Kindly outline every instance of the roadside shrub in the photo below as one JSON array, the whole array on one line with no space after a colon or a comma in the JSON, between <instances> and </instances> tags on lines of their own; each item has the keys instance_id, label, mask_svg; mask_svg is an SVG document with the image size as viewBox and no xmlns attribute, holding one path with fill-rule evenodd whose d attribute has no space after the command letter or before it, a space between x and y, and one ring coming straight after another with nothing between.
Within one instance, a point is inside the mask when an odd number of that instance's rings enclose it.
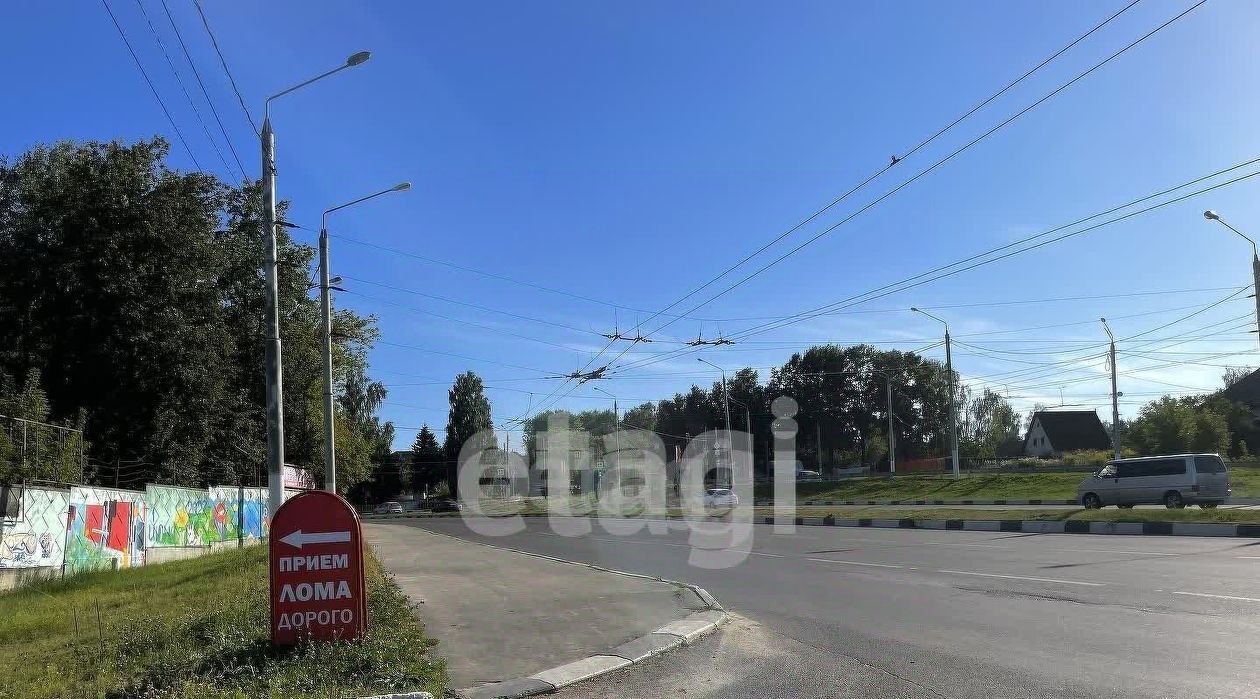
<instances>
[{"instance_id":1,"label":"roadside shrub","mask_svg":"<svg viewBox=\"0 0 1260 699\"><path fill-rule=\"evenodd\" d=\"M1087 466L1096 466L1100 467L1104 465L1113 458L1113 453L1108 450L1079 450L1065 453L1062 458L1062 462L1064 466L1072 467Z\"/></svg>"}]
</instances>

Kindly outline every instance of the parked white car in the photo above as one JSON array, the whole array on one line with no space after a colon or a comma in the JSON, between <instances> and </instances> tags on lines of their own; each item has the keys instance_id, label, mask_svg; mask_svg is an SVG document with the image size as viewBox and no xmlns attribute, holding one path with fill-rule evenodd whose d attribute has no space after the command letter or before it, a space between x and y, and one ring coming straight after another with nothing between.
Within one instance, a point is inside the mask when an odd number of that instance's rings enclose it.
<instances>
[{"instance_id":1,"label":"parked white car","mask_svg":"<svg viewBox=\"0 0 1260 699\"><path fill-rule=\"evenodd\" d=\"M705 507L710 508L733 507L739 505L739 499L737 495L729 489L715 488L706 490L703 501Z\"/></svg>"},{"instance_id":2,"label":"parked white car","mask_svg":"<svg viewBox=\"0 0 1260 699\"><path fill-rule=\"evenodd\" d=\"M798 470L796 473L796 478L797 482L817 482L822 480L821 474L817 471L807 470Z\"/></svg>"}]
</instances>

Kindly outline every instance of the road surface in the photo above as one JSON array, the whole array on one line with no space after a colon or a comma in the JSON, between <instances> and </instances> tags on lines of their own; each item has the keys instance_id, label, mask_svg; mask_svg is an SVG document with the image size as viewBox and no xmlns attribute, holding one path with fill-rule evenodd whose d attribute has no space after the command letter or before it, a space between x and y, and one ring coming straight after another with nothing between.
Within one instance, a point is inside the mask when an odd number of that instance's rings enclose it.
<instances>
[{"instance_id":1,"label":"road surface","mask_svg":"<svg viewBox=\"0 0 1260 699\"><path fill-rule=\"evenodd\" d=\"M706 588L741 618L719 636L632 670L565 690L561 696L648 696L675 681L689 697L838 696L977 697L1253 697L1257 695L1260 643L1260 539L1055 535L916 530L798 527L793 534L776 534L772 526L756 525L748 559L732 568L710 570L690 565L687 524L657 522L666 532L614 536L599 529L577 538L555 534L543 518L526 518L523 533L491 538L472 533L460 519L401 520L392 526L425 528L474 540L693 583Z\"/></svg>"}]
</instances>

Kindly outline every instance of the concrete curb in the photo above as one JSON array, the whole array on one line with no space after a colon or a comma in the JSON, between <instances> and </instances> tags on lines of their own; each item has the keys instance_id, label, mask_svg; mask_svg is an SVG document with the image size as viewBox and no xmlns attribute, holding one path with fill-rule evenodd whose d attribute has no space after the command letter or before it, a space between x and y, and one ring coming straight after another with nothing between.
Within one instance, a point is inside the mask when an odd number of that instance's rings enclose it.
<instances>
[{"instance_id":1,"label":"concrete curb","mask_svg":"<svg viewBox=\"0 0 1260 699\"><path fill-rule=\"evenodd\" d=\"M650 633L601 653L597 653L576 661L544 670L527 677L521 677L453 691L458 699L512 699L550 693L562 687L632 665L679 646L688 644L727 621L728 615L710 593L697 586L660 577L618 570L596 565L563 559L520 549L464 539L426 529L431 534L565 564L584 567L613 574L661 582L690 590L708 608L676 620ZM395 515L378 519L399 518Z\"/></svg>"},{"instance_id":2,"label":"concrete curb","mask_svg":"<svg viewBox=\"0 0 1260 699\"><path fill-rule=\"evenodd\" d=\"M829 500L825 501L809 500L798 502L797 506L850 506L873 505L881 506L902 505L1080 505L1079 501L1074 499L1002 499L980 500L921 500L904 499L900 500ZM1226 498L1224 505L1260 505L1260 498L1239 498ZM755 506L764 507L773 507L773 501L762 500L754 502Z\"/></svg>"},{"instance_id":3,"label":"concrete curb","mask_svg":"<svg viewBox=\"0 0 1260 699\"><path fill-rule=\"evenodd\" d=\"M830 515L823 517L801 517L789 518L798 526L820 526L980 531L1027 533L1115 534L1122 535L1198 536L1260 538L1260 524L1232 523L1089 521L1073 520L963 520L959 519L941 520L911 518L889 519L853 518L839 518ZM506 547L495 547L566 563L571 563L609 572L652 579L687 586L683 583L553 558L530 552ZM777 522L775 517L758 516L750 519L753 524L773 525ZM708 521L699 519L677 516L655 515L651 518L684 521ZM369 516L364 519L398 519L398 516ZM521 517L548 517L541 514L528 514ZM708 595L700 588L694 588L698 595ZM709 604L716 607L716 599Z\"/></svg>"},{"instance_id":4,"label":"concrete curb","mask_svg":"<svg viewBox=\"0 0 1260 699\"><path fill-rule=\"evenodd\" d=\"M860 527L916 529L983 531L1023 533L1112 534L1121 535L1198 536L1260 538L1260 525L1254 524L1169 522L1108 522L1069 520L1056 521L1026 520L936 520L906 518L902 519L841 519L829 517L797 517L792 521L799 526ZM772 517L759 517L754 520L758 524L773 525L777 521Z\"/></svg>"},{"instance_id":5,"label":"concrete curb","mask_svg":"<svg viewBox=\"0 0 1260 699\"><path fill-rule=\"evenodd\" d=\"M904 499L900 500L831 500L825 501L807 500L796 503L800 506L845 506L868 505L1073 505L1079 503L1073 499L1012 499L990 500L919 500ZM773 507L773 501L756 501L754 506Z\"/></svg>"}]
</instances>

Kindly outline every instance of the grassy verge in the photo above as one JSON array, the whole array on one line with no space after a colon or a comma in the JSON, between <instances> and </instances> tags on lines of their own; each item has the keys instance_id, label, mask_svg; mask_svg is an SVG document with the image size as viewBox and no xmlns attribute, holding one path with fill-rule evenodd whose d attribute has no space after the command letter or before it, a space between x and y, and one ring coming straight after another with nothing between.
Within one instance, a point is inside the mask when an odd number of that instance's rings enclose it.
<instances>
[{"instance_id":1,"label":"grassy verge","mask_svg":"<svg viewBox=\"0 0 1260 699\"><path fill-rule=\"evenodd\" d=\"M97 697L103 699L224 699L308 697L327 699L426 689L440 696L445 680L444 665L430 650L435 642L427 638L406 597L369 555L367 572L369 628L366 639L357 643L307 643L284 649L272 648L269 641L266 547L258 546L188 560L114 572L91 573L37 585L0 596L0 663L11 670L0 674L0 698L35 699Z\"/></svg>"},{"instance_id":2,"label":"grassy verge","mask_svg":"<svg viewBox=\"0 0 1260 699\"><path fill-rule=\"evenodd\" d=\"M953 508L948 506L904 508L894 506L814 506L798 505L796 512L797 517L824 517L830 515L840 519L906 519L929 520L953 519L972 520L1062 520L1148 522L1212 522L1260 524L1260 509L1201 509L1194 506L1179 510L1159 509L1122 509L1111 507L1095 510L1057 508L1053 509L985 507ZM547 513L545 500L540 498L517 503L483 504L484 513L490 516L519 514L542 515ZM681 517L689 514L676 507L663 510L645 510L641 508L627 508L621 513L626 516L645 517ZM567 514L580 516L600 514L596 509L574 505ZM754 507L755 517L774 516L773 507ZM708 514L720 516L726 512L716 510Z\"/></svg>"},{"instance_id":3,"label":"grassy verge","mask_svg":"<svg viewBox=\"0 0 1260 699\"><path fill-rule=\"evenodd\" d=\"M1179 510L1153 509L1148 510L1108 508L1095 510L1077 509L1025 509L926 508L868 507L834 508L805 506L798 508L798 517L823 517L832 515L839 519L905 519L928 520L958 519L963 520L1036 520L1057 521L1066 520L1128 522L1208 522L1231 523L1260 523L1260 510L1187 508ZM758 516L771 516L774 512L769 508L756 508Z\"/></svg>"},{"instance_id":4,"label":"grassy verge","mask_svg":"<svg viewBox=\"0 0 1260 699\"><path fill-rule=\"evenodd\" d=\"M958 479L945 475L916 475L889 477L857 478L836 482L798 484L798 498L840 501L844 500L991 499L1068 499L1076 497L1076 485L1088 475L1083 473L970 474ZM1236 467L1231 469L1233 492L1235 497L1260 497L1260 469L1253 467ZM772 489L768 486L756 486L757 499L772 497Z\"/></svg>"}]
</instances>

